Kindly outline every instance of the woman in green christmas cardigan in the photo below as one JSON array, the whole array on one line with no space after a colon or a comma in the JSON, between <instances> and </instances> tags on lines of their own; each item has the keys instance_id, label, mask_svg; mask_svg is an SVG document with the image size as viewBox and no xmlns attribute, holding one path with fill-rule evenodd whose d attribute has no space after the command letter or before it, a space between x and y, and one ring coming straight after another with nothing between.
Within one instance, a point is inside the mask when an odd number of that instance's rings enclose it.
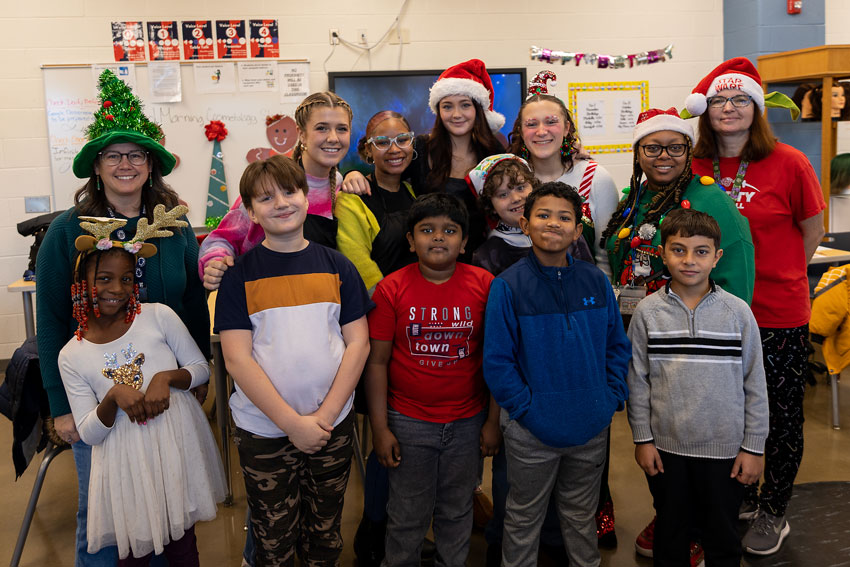
<instances>
[{"instance_id":1,"label":"woman in green christmas cardigan","mask_svg":"<svg viewBox=\"0 0 850 567\"><path fill-rule=\"evenodd\" d=\"M615 284L636 286L651 294L666 283L664 266L658 252L660 241L659 226L668 212L679 207L697 209L710 215L720 224L723 255L711 274L714 281L724 289L750 303L752 299L754 279L754 249L747 220L738 211L734 202L717 186L712 178L695 176L691 170L692 150L695 140L693 128L680 117L675 108L666 110L652 109L640 114L634 133L634 170L629 187L601 237L600 245L606 247Z\"/></svg>"},{"instance_id":2,"label":"woman in green christmas cardigan","mask_svg":"<svg viewBox=\"0 0 850 567\"><path fill-rule=\"evenodd\" d=\"M57 434L72 446L78 475L78 497L76 565L115 565L118 558L115 546L104 548L94 555L87 552L86 516L91 454L91 447L79 439L57 365L58 353L72 336L77 325L73 318L70 289L73 279L75 249L74 241L81 233L80 216L116 217L128 219L127 225L115 232L118 240L130 240L135 234L137 221L145 216L150 223L155 205L162 204L169 210L178 204L178 195L162 180L175 166L175 157L157 142L162 136L159 127L144 116L139 100L122 81L109 71L104 71L99 80L100 107L86 133L89 141L74 158L73 171L77 177L89 180L75 195L75 205L52 222L41 246L37 260L37 313L38 345L43 383L47 392ZM190 226L174 232L174 237L153 239L160 253L148 259L139 259L135 268L141 301L165 303L179 315L203 353L209 358L209 316L202 284L196 275L198 254L198 245Z\"/></svg>"}]
</instances>

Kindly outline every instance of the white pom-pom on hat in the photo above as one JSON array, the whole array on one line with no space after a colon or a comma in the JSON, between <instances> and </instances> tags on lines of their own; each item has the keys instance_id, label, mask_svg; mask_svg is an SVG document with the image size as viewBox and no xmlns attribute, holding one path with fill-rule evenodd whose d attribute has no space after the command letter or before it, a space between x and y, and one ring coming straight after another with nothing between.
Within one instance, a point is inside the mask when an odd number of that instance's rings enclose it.
<instances>
[{"instance_id":1,"label":"white pom-pom on hat","mask_svg":"<svg viewBox=\"0 0 850 567\"><path fill-rule=\"evenodd\" d=\"M686 97L685 106L692 116L700 116L707 110L707 99L705 95L700 93L692 93Z\"/></svg>"}]
</instances>

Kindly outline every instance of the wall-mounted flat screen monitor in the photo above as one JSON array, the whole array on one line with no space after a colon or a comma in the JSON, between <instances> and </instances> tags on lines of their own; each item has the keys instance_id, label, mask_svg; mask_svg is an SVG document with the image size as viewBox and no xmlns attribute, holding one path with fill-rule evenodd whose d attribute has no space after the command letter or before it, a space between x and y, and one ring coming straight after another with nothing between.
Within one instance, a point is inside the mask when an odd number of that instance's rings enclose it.
<instances>
[{"instance_id":1,"label":"wall-mounted flat screen monitor","mask_svg":"<svg viewBox=\"0 0 850 567\"><path fill-rule=\"evenodd\" d=\"M429 90L443 70L410 70L399 71L328 72L329 88L350 104L354 114L349 152L340 164L342 171L365 166L357 155L356 146L365 133L365 126L370 117L382 110L393 110L404 115L417 135L431 132L435 118L428 105ZM505 116L506 122L497 135L505 145L526 92L526 68L503 68L489 70L494 90L494 109Z\"/></svg>"}]
</instances>

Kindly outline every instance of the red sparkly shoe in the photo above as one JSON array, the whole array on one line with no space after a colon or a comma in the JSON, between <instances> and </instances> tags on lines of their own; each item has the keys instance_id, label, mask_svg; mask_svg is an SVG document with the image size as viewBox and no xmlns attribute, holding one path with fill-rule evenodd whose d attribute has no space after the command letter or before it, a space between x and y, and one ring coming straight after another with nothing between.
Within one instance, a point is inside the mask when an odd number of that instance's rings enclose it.
<instances>
[{"instance_id":1,"label":"red sparkly shoe","mask_svg":"<svg viewBox=\"0 0 850 567\"><path fill-rule=\"evenodd\" d=\"M613 502L609 499L604 504L601 510L598 511L595 516L597 529L598 547L606 549L615 549L617 546L617 539L615 531L615 524Z\"/></svg>"}]
</instances>

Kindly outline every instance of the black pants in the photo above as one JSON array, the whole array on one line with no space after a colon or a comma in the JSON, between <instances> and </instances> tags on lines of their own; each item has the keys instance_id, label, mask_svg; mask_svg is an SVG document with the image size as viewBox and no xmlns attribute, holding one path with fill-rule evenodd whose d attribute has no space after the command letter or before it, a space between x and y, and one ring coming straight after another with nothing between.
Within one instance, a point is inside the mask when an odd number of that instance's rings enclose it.
<instances>
[{"instance_id":1,"label":"black pants","mask_svg":"<svg viewBox=\"0 0 850 567\"><path fill-rule=\"evenodd\" d=\"M769 433L765 446L765 466L760 496L757 483L748 487L745 497L747 501L758 504L770 514L784 517L791 496L794 482L802 459L804 442L803 431L804 416L803 407L808 359L808 324L800 327L782 329L760 328L769 406Z\"/></svg>"},{"instance_id":2,"label":"black pants","mask_svg":"<svg viewBox=\"0 0 850 567\"><path fill-rule=\"evenodd\" d=\"M707 567L739 567L742 555L740 539L737 533L737 514L743 498L744 486L729 476L735 459L709 459L681 456L659 451L665 472L647 478L657 513L654 536L653 554L655 567L681 567L689 565L689 547L695 527L700 533Z\"/></svg>"}]
</instances>

